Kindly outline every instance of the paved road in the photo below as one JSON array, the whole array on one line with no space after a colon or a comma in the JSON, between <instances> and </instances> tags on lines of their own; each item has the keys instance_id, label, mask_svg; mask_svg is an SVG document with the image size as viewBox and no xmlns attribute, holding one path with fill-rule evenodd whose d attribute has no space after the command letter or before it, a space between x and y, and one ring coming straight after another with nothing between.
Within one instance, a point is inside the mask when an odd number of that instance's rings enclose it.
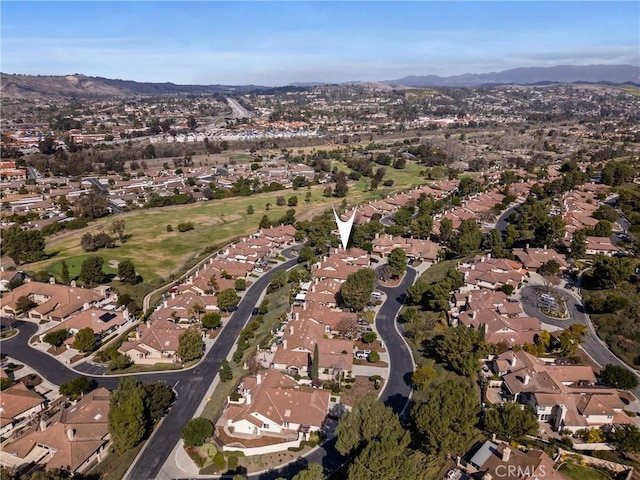
<instances>
[{"instance_id":1,"label":"paved road","mask_svg":"<svg viewBox=\"0 0 640 480\"><path fill-rule=\"evenodd\" d=\"M582 347L596 363L602 366L609 364L613 364L629 368L628 366L610 351L606 344L598 337L592 324L580 300L570 293L559 289L555 289L555 293L563 297L565 301L570 317L565 320L557 319L549 317L541 313L539 307L541 303L539 296L541 289L545 287L535 286L528 286L523 288L521 292L523 309L528 315L536 317L545 323L560 327L565 328L574 323L578 323L587 326L586 333L583 339ZM640 399L640 386L632 391L638 399Z\"/></svg>"},{"instance_id":2,"label":"paved road","mask_svg":"<svg viewBox=\"0 0 640 480\"><path fill-rule=\"evenodd\" d=\"M495 228L502 232L504 234L506 233L506 229L509 223L506 218L520 206L519 203L512 206L504 211L497 220L495 224Z\"/></svg>"},{"instance_id":3,"label":"paved road","mask_svg":"<svg viewBox=\"0 0 640 480\"><path fill-rule=\"evenodd\" d=\"M417 274L414 269L408 268L405 276L400 284L396 288L378 286L378 290L382 291L387 295L387 299L380 309L376 317L376 326L379 333L386 345L390 360L390 368L389 377L380 398L384 403L392 408L401 418L410 402L411 388L411 378L414 368L414 361L410 350L401 335L397 327L398 323L397 316L405 300L407 288L413 284Z\"/></svg>"},{"instance_id":4,"label":"paved road","mask_svg":"<svg viewBox=\"0 0 640 480\"><path fill-rule=\"evenodd\" d=\"M180 437L180 433L183 427L194 415L201 401L218 372L221 363L235 346L240 330L245 326L261 294L270 282L272 274L280 270L289 268L297 264L297 259L292 259L280 265L258 279L249 289L202 362L195 368L183 373L179 377L180 382L176 385L177 401L157 429L134 466L130 471L127 478L134 480L156 479L162 467Z\"/></svg>"},{"instance_id":5,"label":"paved road","mask_svg":"<svg viewBox=\"0 0 640 480\"><path fill-rule=\"evenodd\" d=\"M252 118L255 116L245 108L236 100L227 96L226 99L230 107L232 108L233 114L236 118Z\"/></svg>"}]
</instances>

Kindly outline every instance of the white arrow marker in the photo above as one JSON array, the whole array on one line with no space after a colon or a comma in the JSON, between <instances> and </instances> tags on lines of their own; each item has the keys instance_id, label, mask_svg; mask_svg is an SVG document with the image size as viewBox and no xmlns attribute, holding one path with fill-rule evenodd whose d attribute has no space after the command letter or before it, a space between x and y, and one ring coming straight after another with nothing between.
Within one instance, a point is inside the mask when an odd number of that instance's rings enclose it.
<instances>
[{"instance_id":1,"label":"white arrow marker","mask_svg":"<svg viewBox=\"0 0 640 480\"><path fill-rule=\"evenodd\" d=\"M345 221L341 220L334 207L332 206L333 211L336 223L338 227L342 245L344 250L346 250L355 217L356 209L355 207L351 218Z\"/></svg>"}]
</instances>

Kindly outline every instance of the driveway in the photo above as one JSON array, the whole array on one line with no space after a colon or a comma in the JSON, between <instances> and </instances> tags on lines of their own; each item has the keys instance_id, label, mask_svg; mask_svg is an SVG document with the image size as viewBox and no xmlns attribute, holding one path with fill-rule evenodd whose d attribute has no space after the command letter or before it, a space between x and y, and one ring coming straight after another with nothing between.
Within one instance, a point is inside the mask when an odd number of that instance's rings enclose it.
<instances>
[{"instance_id":1,"label":"driveway","mask_svg":"<svg viewBox=\"0 0 640 480\"><path fill-rule=\"evenodd\" d=\"M539 307L541 304L539 293L542 287L536 286L526 286L521 291L522 306L527 315L533 316L545 323L564 328L576 323L586 326L586 330L581 347L592 359L602 367L608 364L619 365L631 370L629 366L612 353L607 346L597 335L590 319L586 313L582 302L576 295L560 289L554 289L554 295L559 295L564 299L569 313L569 318L564 320L552 318L542 314ZM640 400L640 386L639 386L631 392L636 396ZM640 376L636 371L636 376Z\"/></svg>"}]
</instances>

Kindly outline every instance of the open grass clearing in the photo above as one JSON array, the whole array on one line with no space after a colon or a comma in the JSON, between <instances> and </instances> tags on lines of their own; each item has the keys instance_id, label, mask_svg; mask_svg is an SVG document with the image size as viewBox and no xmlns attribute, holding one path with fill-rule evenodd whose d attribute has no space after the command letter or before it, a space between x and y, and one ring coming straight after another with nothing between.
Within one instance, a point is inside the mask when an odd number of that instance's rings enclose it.
<instances>
[{"instance_id":1,"label":"open grass clearing","mask_svg":"<svg viewBox=\"0 0 640 480\"><path fill-rule=\"evenodd\" d=\"M603 471L589 467L570 462L566 462L559 468L559 472L574 480L611 480L613 477L604 473Z\"/></svg>"}]
</instances>

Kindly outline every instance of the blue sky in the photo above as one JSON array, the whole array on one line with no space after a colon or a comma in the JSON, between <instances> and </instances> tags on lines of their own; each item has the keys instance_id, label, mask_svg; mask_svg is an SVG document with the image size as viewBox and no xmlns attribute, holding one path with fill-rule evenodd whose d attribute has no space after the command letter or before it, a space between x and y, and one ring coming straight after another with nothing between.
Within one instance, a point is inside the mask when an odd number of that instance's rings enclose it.
<instances>
[{"instance_id":1,"label":"blue sky","mask_svg":"<svg viewBox=\"0 0 640 480\"><path fill-rule=\"evenodd\" d=\"M2 0L1 5L1 72L8 73L59 75L75 73L127 80L203 84L242 84L283 85L295 82L323 81L327 82L388 80L410 75L480 73L525 66L548 66L564 64L640 64L640 1L488 2L449 1L445 2L205 2L130 2L42 2Z\"/></svg>"}]
</instances>

